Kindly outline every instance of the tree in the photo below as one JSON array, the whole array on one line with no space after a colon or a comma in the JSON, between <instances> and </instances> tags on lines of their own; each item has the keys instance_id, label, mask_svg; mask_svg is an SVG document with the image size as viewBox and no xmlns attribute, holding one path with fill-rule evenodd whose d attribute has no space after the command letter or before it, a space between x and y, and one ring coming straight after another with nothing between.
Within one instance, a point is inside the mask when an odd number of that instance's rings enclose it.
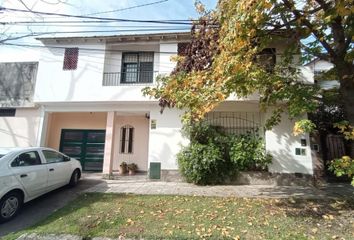
<instances>
[{"instance_id":1,"label":"tree","mask_svg":"<svg viewBox=\"0 0 354 240\"><path fill-rule=\"evenodd\" d=\"M265 108L272 106L274 110L273 115L267 122L268 128L278 123L282 112L287 111L290 117L300 116L306 113L315 111L318 101L319 88L299 81L299 70L294 62L297 55L302 55L303 59L311 59L316 57L333 63L340 82L340 93L343 100L346 119L354 127L354 96L353 57L354 7L353 0L305 0L301 1L285 0L220 0L215 11L207 12L200 6L202 14L201 22L196 22L192 33L193 37L189 50L189 54L199 54L199 58L192 61L190 56L179 59L177 70L171 76L160 79L157 87L144 89L144 93L159 99L162 107L173 106L183 109L187 109L184 118L187 121L200 119L218 104L234 93L241 97L249 96L255 92L259 93L261 106ZM271 67L262 65L261 60L268 55L263 53L271 42L286 41L287 47L282 53L276 53L281 61L276 65ZM203 63L206 57L202 53L209 50L213 53L213 57ZM185 68L179 66L200 65L202 66ZM354 144L351 144L351 155L354 156ZM213 36L218 36L216 42Z\"/></svg>"}]
</instances>

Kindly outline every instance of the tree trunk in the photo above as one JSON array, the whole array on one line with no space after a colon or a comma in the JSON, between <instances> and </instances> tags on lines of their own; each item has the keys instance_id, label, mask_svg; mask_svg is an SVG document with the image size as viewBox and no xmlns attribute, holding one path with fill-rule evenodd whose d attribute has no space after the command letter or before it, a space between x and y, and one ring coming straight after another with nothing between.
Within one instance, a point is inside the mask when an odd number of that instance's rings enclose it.
<instances>
[{"instance_id":1,"label":"tree trunk","mask_svg":"<svg viewBox=\"0 0 354 240\"><path fill-rule=\"evenodd\" d=\"M340 92L342 97L342 101L344 106L345 116L346 120L348 120L351 126L354 127L354 69L354 65L352 64L343 64L339 66L337 65L338 72L338 76L340 80ZM349 153L352 158L354 158L354 141L352 140L351 140L349 145L350 145Z\"/></svg>"}]
</instances>

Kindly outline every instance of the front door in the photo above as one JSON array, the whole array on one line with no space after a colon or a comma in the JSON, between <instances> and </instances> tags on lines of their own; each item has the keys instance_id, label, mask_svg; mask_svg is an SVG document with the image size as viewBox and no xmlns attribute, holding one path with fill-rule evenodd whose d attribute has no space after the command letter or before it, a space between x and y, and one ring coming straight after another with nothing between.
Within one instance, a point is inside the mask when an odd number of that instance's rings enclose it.
<instances>
[{"instance_id":1,"label":"front door","mask_svg":"<svg viewBox=\"0 0 354 240\"><path fill-rule=\"evenodd\" d=\"M68 129L63 129L61 135L60 151L69 156L75 158L81 162L84 171L102 171L103 165L104 152L105 136L105 130L90 130Z\"/></svg>"}]
</instances>

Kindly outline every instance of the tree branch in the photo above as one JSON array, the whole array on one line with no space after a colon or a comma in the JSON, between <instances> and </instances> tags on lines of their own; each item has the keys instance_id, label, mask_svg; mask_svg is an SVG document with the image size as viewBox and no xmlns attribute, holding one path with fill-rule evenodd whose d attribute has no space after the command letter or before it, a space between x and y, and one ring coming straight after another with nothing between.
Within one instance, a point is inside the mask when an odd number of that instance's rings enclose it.
<instances>
[{"instance_id":1,"label":"tree branch","mask_svg":"<svg viewBox=\"0 0 354 240\"><path fill-rule=\"evenodd\" d=\"M332 57L333 59L337 57L336 53L327 42L324 38L324 34L317 30L313 24L301 14L299 10L295 8L295 5L293 1L291 0L282 0L284 4L288 9L290 11L294 14L297 19L301 19L302 23L307 27L309 28L309 29L319 41L322 45Z\"/></svg>"},{"instance_id":2,"label":"tree branch","mask_svg":"<svg viewBox=\"0 0 354 240\"><path fill-rule=\"evenodd\" d=\"M302 48L307 52L315 56L315 57L319 57L317 58L330 62L332 62L331 57L330 58L329 54L323 53L316 53L311 51L311 48L308 47L304 44L300 42L301 48Z\"/></svg>"},{"instance_id":3,"label":"tree branch","mask_svg":"<svg viewBox=\"0 0 354 240\"><path fill-rule=\"evenodd\" d=\"M325 1L321 0L315 0L320 6L324 11L328 11L330 7L329 2L327 4Z\"/></svg>"},{"instance_id":4,"label":"tree branch","mask_svg":"<svg viewBox=\"0 0 354 240\"><path fill-rule=\"evenodd\" d=\"M23 1L24 0L18 0L28 11L32 12L32 9L27 6Z\"/></svg>"}]
</instances>

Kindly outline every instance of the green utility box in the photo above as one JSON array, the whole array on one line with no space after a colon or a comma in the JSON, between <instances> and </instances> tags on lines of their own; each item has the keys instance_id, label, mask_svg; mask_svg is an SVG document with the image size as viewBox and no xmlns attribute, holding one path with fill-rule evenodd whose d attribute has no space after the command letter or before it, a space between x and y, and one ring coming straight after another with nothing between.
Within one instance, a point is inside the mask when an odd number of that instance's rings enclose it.
<instances>
[{"instance_id":1,"label":"green utility box","mask_svg":"<svg viewBox=\"0 0 354 240\"><path fill-rule=\"evenodd\" d=\"M159 162L150 162L149 174L149 178L152 179L161 179L161 163Z\"/></svg>"}]
</instances>

